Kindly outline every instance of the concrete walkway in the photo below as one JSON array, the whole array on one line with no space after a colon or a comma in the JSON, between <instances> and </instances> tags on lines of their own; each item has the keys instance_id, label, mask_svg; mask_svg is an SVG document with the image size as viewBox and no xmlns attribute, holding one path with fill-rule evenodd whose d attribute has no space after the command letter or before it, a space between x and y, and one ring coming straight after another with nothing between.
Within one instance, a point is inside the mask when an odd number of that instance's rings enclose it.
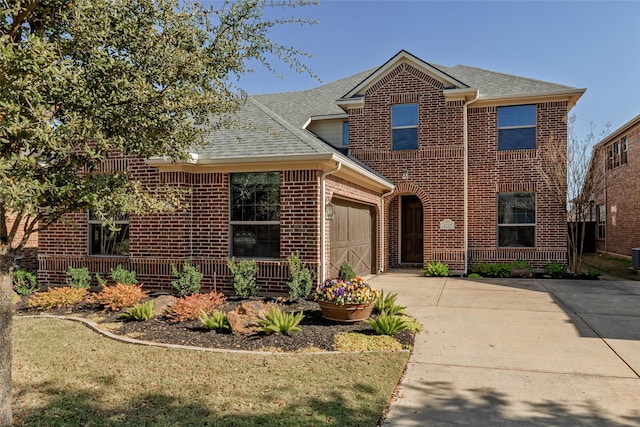
<instances>
[{"instance_id":1,"label":"concrete walkway","mask_svg":"<svg viewBox=\"0 0 640 427\"><path fill-rule=\"evenodd\" d=\"M382 426L450 426L454 425L507 426L640 426L640 282L512 279L423 278L417 271L399 270L377 276L370 281L375 287L399 294L398 303L408 307L407 312L422 322L426 330L417 335L414 350L397 396Z\"/></svg>"}]
</instances>

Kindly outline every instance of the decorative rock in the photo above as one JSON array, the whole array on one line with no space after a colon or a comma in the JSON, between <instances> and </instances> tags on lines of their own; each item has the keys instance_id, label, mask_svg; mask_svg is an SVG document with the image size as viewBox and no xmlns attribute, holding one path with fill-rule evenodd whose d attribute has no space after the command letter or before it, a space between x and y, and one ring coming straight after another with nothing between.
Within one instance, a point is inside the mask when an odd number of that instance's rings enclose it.
<instances>
[{"instance_id":1,"label":"decorative rock","mask_svg":"<svg viewBox=\"0 0 640 427\"><path fill-rule=\"evenodd\" d=\"M531 278L533 273L529 270L525 268L513 268L511 271L510 276L513 278Z\"/></svg>"},{"instance_id":2,"label":"decorative rock","mask_svg":"<svg viewBox=\"0 0 640 427\"><path fill-rule=\"evenodd\" d=\"M154 303L156 308L155 313L156 316L160 316L164 315L169 307L175 303L176 299L174 296L168 295L160 295L154 299Z\"/></svg>"},{"instance_id":3,"label":"decorative rock","mask_svg":"<svg viewBox=\"0 0 640 427\"><path fill-rule=\"evenodd\" d=\"M243 334L253 334L261 326L258 322L258 320L265 320L266 318L265 312L271 308L271 304L265 304L259 301L246 301L248 302L243 302L234 310L227 313L227 319L230 326L231 330L234 335Z\"/></svg>"}]
</instances>

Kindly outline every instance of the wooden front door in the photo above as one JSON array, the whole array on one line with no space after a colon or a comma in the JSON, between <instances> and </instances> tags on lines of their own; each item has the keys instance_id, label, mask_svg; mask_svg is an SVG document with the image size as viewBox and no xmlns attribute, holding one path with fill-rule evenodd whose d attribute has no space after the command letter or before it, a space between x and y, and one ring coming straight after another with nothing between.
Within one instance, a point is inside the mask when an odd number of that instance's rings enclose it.
<instances>
[{"instance_id":1,"label":"wooden front door","mask_svg":"<svg viewBox=\"0 0 640 427\"><path fill-rule=\"evenodd\" d=\"M401 196L401 263L423 263L423 209L422 204L418 197L414 196Z\"/></svg>"}]
</instances>

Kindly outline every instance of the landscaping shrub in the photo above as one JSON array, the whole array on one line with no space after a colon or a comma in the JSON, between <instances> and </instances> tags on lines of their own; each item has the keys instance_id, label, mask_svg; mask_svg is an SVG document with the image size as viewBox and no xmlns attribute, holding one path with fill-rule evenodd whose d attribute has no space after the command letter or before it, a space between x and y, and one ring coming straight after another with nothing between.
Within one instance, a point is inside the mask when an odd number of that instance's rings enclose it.
<instances>
[{"instance_id":1,"label":"landscaping shrub","mask_svg":"<svg viewBox=\"0 0 640 427\"><path fill-rule=\"evenodd\" d=\"M601 276L602 274L597 270L590 267L587 270L586 275L589 279L596 280L598 280Z\"/></svg>"},{"instance_id":2,"label":"landscaping shrub","mask_svg":"<svg viewBox=\"0 0 640 427\"><path fill-rule=\"evenodd\" d=\"M449 276L449 268L447 264L442 263L438 261L438 262L432 261L424 264L424 268L420 270L423 275L429 277L445 277Z\"/></svg>"},{"instance_id":3,"label":"landscaping shrub","mask_svg":"<svg viewBox=\"0 0 640 427\"><path fill-rule=\"evenodd\" d=\"M68 287L75 288L89 288L91 284L91 275L86 267L76 268L69 267L66 272L66 283Z\"/></svg>"},{"instance_id":4,"label":"landscaping shrub","mask_svg":"<svg viewBox=\"0 0 640 427\"><path fill-rule=\"evenodd\" d=\"M471 273L466 277L473 279L483 278L482 277L480 274L476 273Z\"/></svg>"},{"instance_id":5,"label":"landscaping shrub","mask_svg":"<svg viewBox=\"0 0 640 427\"><path fill-rule=\"evenodd\" d=\"M564 276L567 272L567 268L566 264L561 263L557 262L552 262L545 265L543 269L545 275L554 278L560 278Z\"/></svg>"},{"instance_id":6,"label":"landscaping shrub","mask_svg":"<svg viewBox=\"0 0 640 427\"><path fill-rule=\"evenodd\" d=\"M355 271L350 263L346 261L344 261L341 265L339 269L338 276L344 281L349 281L357 276L356 272Z\"/></svg>"},{"instance_id":7,"label":"landscaping shrub","mask_svg":"<svg viewBox=\"0 0 640 427\"><path fill-rule=\"evenodd\" d=\"M299 251L286 258L289 264L290 276L288 282L290 298L293 300L301 298L305 298L309 297L313 289L313 284L315 277L315 273L303 265L299 256Z\"/></svg>"},{"instance_id":8,"label":"landscaping shrub","mask_svg":"<svg viewBox=\"0 0 640 427\"><path fill-rule=\"evenodd\" d=\"M117 265L116 269L112 269L110 273L112 280L116 284L134 285L139 283L136 277L136 272L127 270L121 265Z\"/></svg>"},{"instance_id":9,"label":"landscaping shrub","mask_svg":"<svg viewBox=\"0 0 640 427\"><path fill-rule=\"evenodd\" d=\"M46 310L52 308L69 307L83 302L87 294L87 288L82 288L60 287L50 289L45 292L33 294L27 302L27 307L42 310Z\"/></svg>"},{"instance_id":10,"label":"landscaping shrub","mask_svg":"<svg viewBox=\"0 0 640 427\"><path fill-rule=\"evenodd\" d=\"M13 288L16 293L21 296L30 295L38 289L37 276L35 273L31 272L21 269L17 269L13 271L12 280L13 278Z\"/></svg>"},{"instance_id":11,"label":"landscaping shrub","mask_svg":"<svg viewBox=\"0 0 640 427\"><path fill-rule=\"evenodd\" d=\"M92 298L92 300L110 310L117 311L126 307L130 307L139 302L148 296L147 292L142 290L142 285L129 285L118 283L117 284L105 287Z\"/></svg>"},{"instance_id":12,"label":"landscaping shrub","mask_svg":"<svg viewBox=\"0 0 640 427\"><path fill-rule=\"evenodd\" d=\"M154 316L156 307L155 306L154 301L150 300L145 302L136 304L132 307L125 310L126 311L118 316L129 320L144 321L148 320Z\"/></svg>"},{"instance_id":13,"label":"landscaping shrub","mask_svg":"<svg viewBox=\"0 0 640 427\"><path fill-rule=\"evenodd\" d=\"M403 314L406 307L396 304L396 302L398 295L397 293L393 293L385 296L384 289L382 289L378 298L375 303L374 307L377 313L387 312L387 313L392 315L399 314Z\"/></svg>"},{"instance_id":14,"label":"landscaping shrub","mask_svg":"<svg viewBox=\"0 0 640 427\"><path fill-rule=\"evenodd\" d=\"M200 318L202 326L206 328L206 329L219 331L220 330L229 330L230 328L226 314L226 313L221 310L217 310L209 315L203 310Z\"/></svg>"},{"instance_id":15,"label":"landscaping shrub","mask_svg":"<svg viewBox=\"0 0 640 427\"><path fill-rule=\"evenodd\" d=\"M255 260L243 260L236 262L234 257L228 260L228 266L231 272L233 285L235 291L237 295L246 298L257 296L261 288L257 285L256 280L257 266Z\"/></svg>"},{"instance_id":16,"label":"landscaping shrub","mask_svg":"<svg viewBox=\"0 0 640 427\"><path fill-rule=\"evenodd\" d=\"M533 269L528 261L522 260L515 260L510 264L511 266L511 270L515 269L516 268L520 268L525 269L533 273Z\"/></svg>"},{"instance_id":17,"label":"landscaping shrub","mask_svg":"<svg viewBox=\"0 0 640 427\"><path fill-rule=\"evenodd\" d=\"M191 320L199 320L202 316L202 312L209 315L223 307L226 301L226 297L222 293L211 292L204 294L196 294L179 298L176 301L169 309L166 316L172 321L177 322L181 322Z\"/></svg>"},{"instance_id":18,"label":"landscaping shrub","mask_svg":"<svg viewBox=\"0 0 640 427\"><path fill-rule=\"evenodd\" d=\"M408 328L407 316L391 315L386 312L380 313L376 319L368 319L364 321L373 328L379 335L392 335Z\"/></svg>"},{"instance_id":19,"label":"landscaping shrub","mask_svg":"<svg viewBox=\"0 0 640 427\"><path fill-rule=\"evenodd\" d=\"M484 277L488 277L505 278L510 276L511 271L512 267L510 263L479 263L474 266L473 271L480 274Z\"/></svg>"},{"instance_id":20,"label":"landscaping shrub","mask_svg":"<svg viewBox=\"0 0 640 427\"><path fill-rule=\"evenodd\" d=\"M181 272L172 264L172 275L178 279L171 282L172 286L177 290L179 296L186 296L200 293L201 282L203 275L197 266L193 266L188 262L185 261Z\"/></svg>"},{"instance_id":21,"label":"landscaping shrub","mask_svg":"<svg viewBox=\"0 0 640 427\"><path fill-rule=\"evenodd\" d=\"M295 313L286 313L277 307L273 307L272 309L265 313L266 320L258 320L258 323L263 326L257 330L267 333L283 333L298 332L302 330L298 326L300 322L304 317L303 312Z\"/></svg>"}]
</instances>

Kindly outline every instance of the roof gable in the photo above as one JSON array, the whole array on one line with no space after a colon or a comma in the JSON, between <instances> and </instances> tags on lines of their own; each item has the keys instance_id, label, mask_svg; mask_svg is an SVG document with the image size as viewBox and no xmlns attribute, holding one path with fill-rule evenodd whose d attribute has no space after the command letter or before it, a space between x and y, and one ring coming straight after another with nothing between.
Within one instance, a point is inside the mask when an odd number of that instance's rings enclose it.
<instances>
[{"instance_id":1,"label":"roof gable","mask_svg":"<svg viewBox=\"0 0 640 427\"><path fill-rule=\"evenodd\" d=\"M434 66L420 59L406 51L402 50L344 95L341 99L357 98L363 96L367 90L375 85L391 72L399 66L403 64L408 64L415 68L426 75L442 83L445 88L468 88L469 86Z\"/></svg>"}]
</instances>

